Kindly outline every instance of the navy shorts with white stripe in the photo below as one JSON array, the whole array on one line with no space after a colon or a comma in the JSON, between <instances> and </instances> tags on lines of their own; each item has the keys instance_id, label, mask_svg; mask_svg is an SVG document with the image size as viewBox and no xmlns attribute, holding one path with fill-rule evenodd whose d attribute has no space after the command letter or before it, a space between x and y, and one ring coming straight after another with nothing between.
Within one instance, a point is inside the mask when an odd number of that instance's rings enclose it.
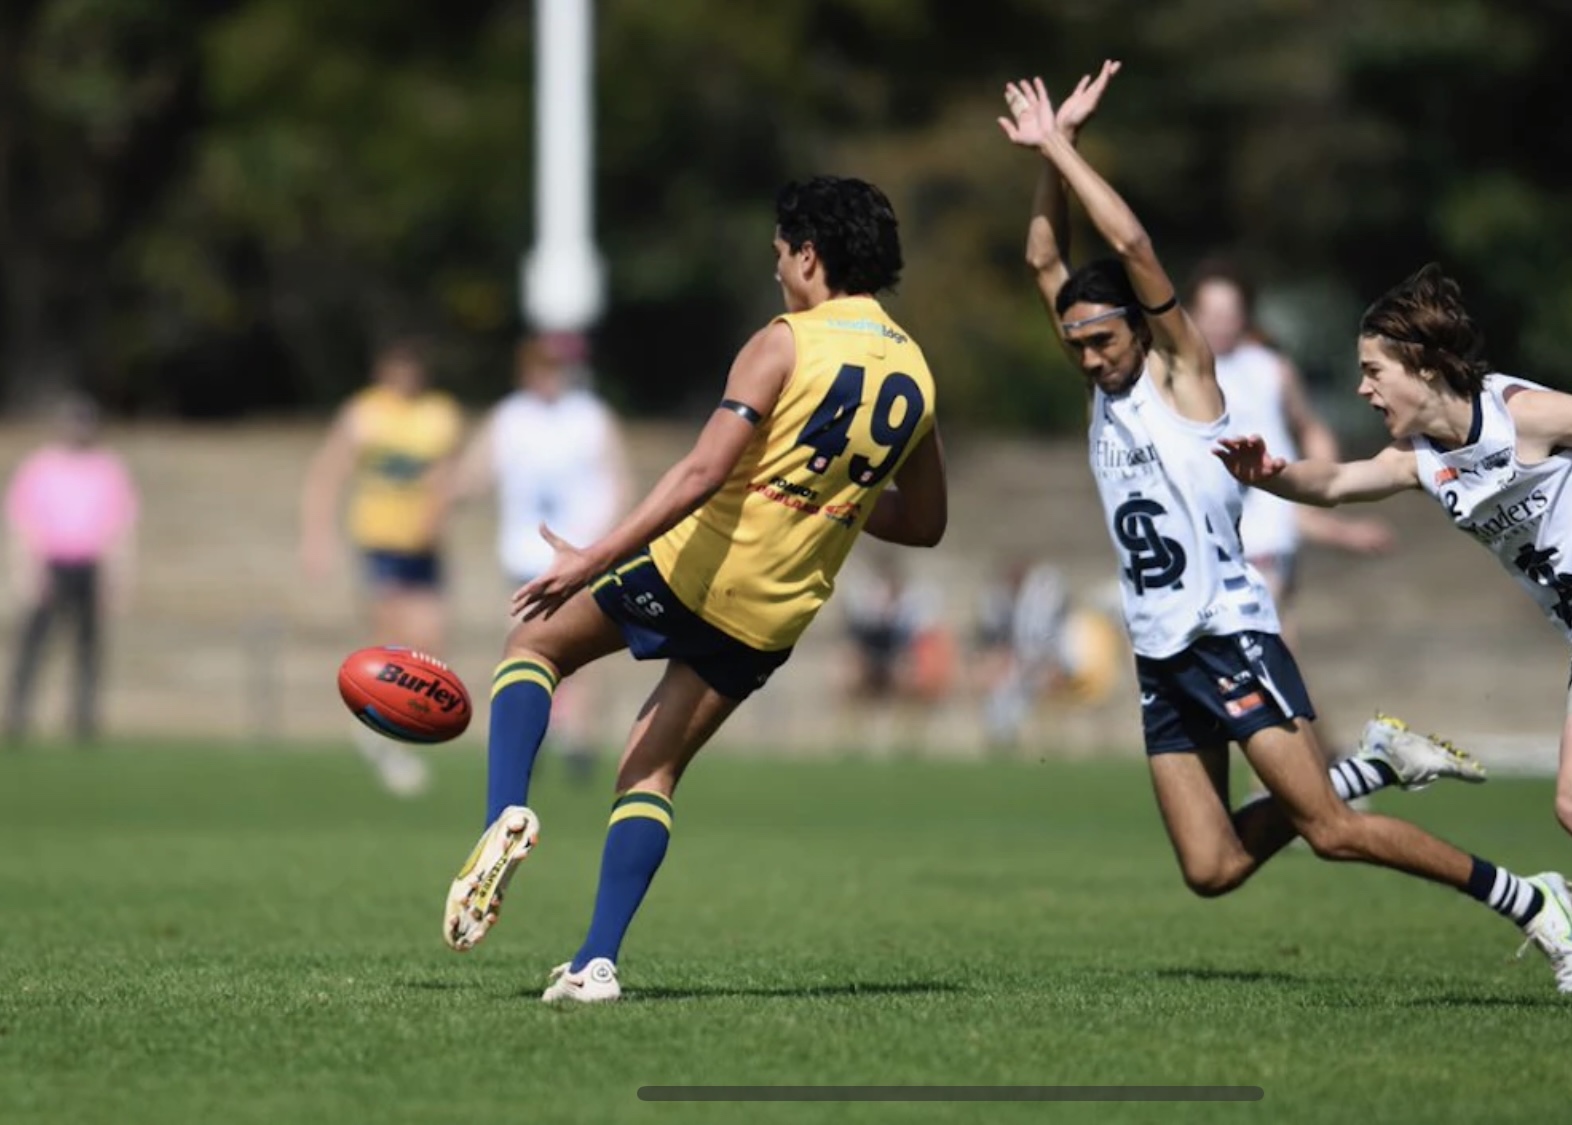
<instances>
[{"instance_id":1,"label":"navy shorts with white stripe","mask_svg":"<svg viewBox=\"0 0 1572 1125\"><path fill-rule=\"evenodd\" d=\"M1136 656L1147 755L1178 752L1242 741L1262 729L1287 723L1293 718L1314 719L1315 713L1293 655L1277 634L1247 632L1229 635L1202 637L1177 655L1162 659Z\"/></svg>"}]
</instances>

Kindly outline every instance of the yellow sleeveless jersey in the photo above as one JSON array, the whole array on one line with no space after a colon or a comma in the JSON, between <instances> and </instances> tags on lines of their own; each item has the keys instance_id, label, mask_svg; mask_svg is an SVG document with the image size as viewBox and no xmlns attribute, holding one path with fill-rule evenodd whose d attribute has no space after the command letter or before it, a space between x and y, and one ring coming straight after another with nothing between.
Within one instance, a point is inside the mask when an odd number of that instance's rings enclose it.
<instances>
[{"instance_id":1,"label":"yellow sleeveless jersey","mask_svg":"<svg viewBox=\"0 0 1572 1125\"><path fill-rule=\"evenodd\" d=\"M434 546L425 532L427 515L433 498L431 471L437 463L455 451L462 432L462 414L456 402L444 392L426 391L412 399L380 386L361 391L350 403L359 448L348 518L350 538L362 549L421 554Z\"/></svg>"},{"instance_id":2,"label":"yellow sleeveless jersey","mask_svg":"<svg viewBox=\"0 0 1572 1125\"><path fill-rule=\"evenodd\" d=\"M752 647L772 652L793 645L832 592L835 578L876 500L910 450L934 425L935 387L921 350L872 297L831 299L809 311L781 316L794 334L796 365L771 415L764 418L725 485L697 511L650 545L653 562L678 598L701 618Z\"/></svg>"}]
</instances>

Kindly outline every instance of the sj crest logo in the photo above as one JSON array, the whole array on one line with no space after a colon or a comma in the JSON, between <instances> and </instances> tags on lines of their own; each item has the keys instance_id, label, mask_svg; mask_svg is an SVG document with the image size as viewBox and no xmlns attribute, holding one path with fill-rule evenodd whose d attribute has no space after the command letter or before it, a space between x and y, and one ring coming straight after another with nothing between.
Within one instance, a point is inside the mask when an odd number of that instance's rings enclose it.
<instances>
[{"instance_id":1,"label":"sj crest logo","mask_svg":"<svg viewBox=\"0 0 1572 1125\"><path fill-rule=\"evenodd\" d=\"M1124 573L1134 587L1137 594L1144 594L1147 590L1171 587L1182 588L1181 579L1188 561L1181 543L1159 535L1156 520L1167 514L1165 508L1154 500L1132 493L1114 513L1114 527L1116 538L1129 554Z\"/></svg>"}]
</instances>

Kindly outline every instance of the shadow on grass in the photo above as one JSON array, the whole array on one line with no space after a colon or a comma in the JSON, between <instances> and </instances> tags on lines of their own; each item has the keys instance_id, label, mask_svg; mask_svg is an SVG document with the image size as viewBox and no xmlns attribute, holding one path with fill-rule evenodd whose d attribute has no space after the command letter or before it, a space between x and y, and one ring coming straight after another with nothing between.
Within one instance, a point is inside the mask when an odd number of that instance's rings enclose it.
<instances>
[{"instance_id":1,"label":"shadow on grass","mask_svg":"<svg viewBox=\"0 0 1572 1125\"><path fill-rule=\"evenodd\" d=\"M669 988L631 988L628 999L640 1002L662 1002L707 999L749 998L782 999L804 999L939 995L964 991L963 986L948 981L910 981L887 983L871 983L855 982L798 986L752 987L718 985Z\"/></svg>"},{"instance_id":2,"label":"shadow on grass","mask_svg":"<svg viewBox=\"0 0 1572 1125\"><path fill-rule=\"evenodd\" d=\"M1519 997L1450 995L1441 995L1411 1000L1405 1007L1418 1008L1460 1010L1476 1009L1483 1010L1498 1009L1505 1010L1568 1009L1568 999L1554 995Z\"/></svg>"},{"instance_id":3,"label":"shadow on grass","mask_svg":"<svg viewBox=\"0 0 1572 1125\"><path fill-rule=\"evenodd\" d=\"M1151 975L1163 980L1191 981L1201 983L1283 984L1302 983L1302 978L1293 974L1272 970L1235 970L1197 967L1174 967L1154 970Z\"/></svg>"}]
</instances>

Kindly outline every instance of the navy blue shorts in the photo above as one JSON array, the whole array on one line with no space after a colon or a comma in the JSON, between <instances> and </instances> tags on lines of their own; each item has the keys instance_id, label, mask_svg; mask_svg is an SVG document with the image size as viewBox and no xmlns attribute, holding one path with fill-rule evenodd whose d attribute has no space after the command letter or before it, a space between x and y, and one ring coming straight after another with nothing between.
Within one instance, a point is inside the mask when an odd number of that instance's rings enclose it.
<instances>
[{"instance_id":1,"label":"navy blue shorts","mask_svg":"<svg viewBox=\"0 0 1572 1125\"><path fill-rule=\"evenodd\" d=\"M771 674L788 660L792 648L768 652L752 648L699 617L683 604L666 583L646 551L622 563L593 584L593 595L601 610L618 625L633 656L638 660L669 659L689 665L707 685L723 696L740 701L765 684Z\"/></svg>"},{"instance_id":2,"label":"navy blue shorts","mask_svg":"<svg viewBox=\"0 0 1572 1125\"><path fill-rule=\"evenodd\" d=\"M394 587L435 589L442 585L442 568L439 556L433 552L408 553L369 549L363 552L363 565L367 582L375 589Z\"/></svg>"},{"instance_id":3,"label":"navy blue shorts","mask_svg":"<svg viewBox=\"0 0 1572 1125\"><path fill-rule=\"evenodd\" d=\"M1224 636L1203 637L1177 655L1163 660L1136 656L1147 755L1155 755L1242 742L1258 731L1299 718L1314 720L1315 713L1294 658L1278 635L1248 632Z\"/></svg>"}]
</instances>

